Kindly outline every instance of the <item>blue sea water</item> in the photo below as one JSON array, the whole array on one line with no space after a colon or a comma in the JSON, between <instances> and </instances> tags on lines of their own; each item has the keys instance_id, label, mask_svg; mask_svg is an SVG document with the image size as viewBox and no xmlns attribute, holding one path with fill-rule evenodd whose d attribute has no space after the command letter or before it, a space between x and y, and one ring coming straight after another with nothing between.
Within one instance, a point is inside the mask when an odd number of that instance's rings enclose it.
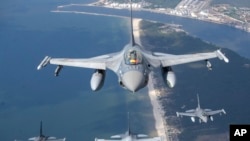
<instances>
[{"instance_id":1,"label":"blue sea water","mask_svg":"<svg viewBox=\"0 0 250 141\"><path fill-rule=\"evenodd\" d=\"M7 141L17 139L26 139L39 134L39 124L40 120L44 120L44 134L60 137L65 137L69 140L79 141L82 140L92 140L96 137L103 138L107 138L111 135L121 133L126 131L127 123L126 114L129 110L131 116L132 130L138 133L154 134L154 122L151 111L151 105L144 89L136 95L132 95L118 86L117 81L117 77L112 72L108 71L104 86L102 90L98 92L91 92L89 82L93 70L65 67L58 78L53 77L55 66L50 65L46 68L40 71L36 70L37 65L46 54L55 57L89 57L106 53L119 51L129 40L127 22L125 19L114 18L108 17L73 14L51 13L50 10L54 10L56 6L63 4L68 4L72 2L68 0L54 0L56 1L46 0L41 1L35 0L29 0L25 1L19 0L1 1L0 8L0 64L1 68L0 73L0 141ZM249 34L226 26L202 22L183 18L179 18L146 12L135 12L135 16L164 22L182 24L184 28L191 34L224 47L227 43L230 47L234 47L243 57L249 55L248 51L249 39ZM120 14L128 15L127 9ZM78 0L73 3L83 3ZM108 10L96 9L103 12Z\"/></svg>"},{"instance_id":2,"label":"blue sea water","mask_svg":"<svg viewBox=\"0 0 250 141\"><path fill-rule=\"evenodd\" d=\"M134 17L139 18L166 23L178 24L182 25L183 29L189 33L191 35L199 38L205 41L209 42L218 46L222 48L227 48L236 52L242 56L246 58L250 58L250 53L249 55L250 50L249 46L250 42L250 33L226 25L222 25L193 19L174 16L146 11L134 11L133 13ZM117 15L126 17L130 14L128 14L128 10L124 9L115 9L100 7L90 7L84 6L86 7L78 6L75 6L71 7L67 7L62 10L66 10L70 11L74 10L87 12L94 13L100 13L104 14Z\"/></svg>"},{"instance_id":3,"label":"blue sea water","mask_svg":"<svg viewBox=\"0 0 250 141\"><path fill-rule=\"evenodd\" d=\"M155 135L154 122L151 105L145 89L134 95L123 89L118 85L116 75L110 71L107 72L105 84L100 92L91 92L89 83L93 70L76 68L65 67L58 78L54 77L54 72L55 66L50 65L38 72L36 68L45 55L56 57L70 57L74 58L89 57L119 51L129 41L127 21L123 19L107 17L71 14L65 14L51 13L50 10L61 4L69 3L71 1L53 1L47 0L39 1L27 0L29 1L13 0L10 1L2 1L0 5L0 64L1 68L0 73L0 141L12 141L15 139L25 140L31 137L39 135L39 124L42 119L44 123L44 134L59 137L65 137L69 140L75 141L92 140L96 137L101 138L107 138L112 135L122 133L127 130L127 112L130 112L131 124L132 131Z\"/></svg>"}]
</instances>

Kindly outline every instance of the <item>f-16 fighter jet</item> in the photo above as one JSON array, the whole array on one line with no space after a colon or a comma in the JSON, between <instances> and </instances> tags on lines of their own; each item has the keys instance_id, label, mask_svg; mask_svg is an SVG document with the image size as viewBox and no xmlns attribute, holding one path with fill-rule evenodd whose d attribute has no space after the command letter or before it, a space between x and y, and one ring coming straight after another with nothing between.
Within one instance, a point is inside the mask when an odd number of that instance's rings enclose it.
<instances>
[{"instance_id":1,"label":"f-16 fighter jet","mask_svg":"<svg viewBox=\"0 0 250 141\"><path fill-rule=\"evenodd\" d=\"M27 140L32 141L66 141L66 138L60 139L56 139L56 137L46 136L43 134L42 124L42 120L40 123L40 135L36 137L32 137ZM14 140L17 141L23 141L21 140Z\"/></svg>"},{"instance_id":2,"label":"f-16 fighter jet","mask_svg":"<svg viewBox=\"0 0 250 141\"><path fill-rule=\"evenodd\" d=\"M180 117L185 116L189 116L191 117L191 121L194 122L195 122L195 117L198 117L199 119L200 124L202 122L207 123L207 122L209 118L212 122L213 120L213 116L211 115L220 114L226 114L225 110L224 109L212 111L211 109L202 109L200 106L199 96L197 93L198 107L195 109L187 110L187 111L183 113L179 112L176 112L178 118L180 115Z\"/></svg>"},{"instance_id":3,"label":"f-16 fighter jet","mask_svg":"<svg viewBox=\"0 0 250 141\"><path fill-rule=\"evenodd\" d=\"M38 66L37 69L39 70L49 64L57 65L57 68L55 70L55 76L58 76L64 65L65 66L85 68L95 69L95 70L90 81L91 89L94 91L101 89L104 83L106 71L108 69L112 71L117 74L118 78L118 82L120 86L134 93L135 92L143 88L147 85L150 71L152 71L152 68L161 68L162 72L162 76L164 80L165 84L172 88L176 85L176 78L172 66L194 62L201 61L205 61L209 70L212 66L208 59L217 58L223 60L228 64L229 60L220 50L216 50L211 52L180 55L176 55L157 52L151 52L144 50L139 44L135 42L133 30L132 5L130 14L131 34L130 33L131 38L130 42L119 52L108 54L90 58L54 58L46 56Z\"/></svg>"},{"instance_id":4,"label":"f-16 fighter jet","mask_svg":"<svg viewBox=\"0 0 250 141\"><path fill-rule=\"evenodd\" d=\"M129 121L129 114L128 117L128 131L123 134L114 135L110 137L112 139L101 139L95 138L95 141L162 141L161 137L157 137L149 138L148 135L142 134L134 134L131 132L129 124L130 124Z\"/></svg>"}]
</instances>

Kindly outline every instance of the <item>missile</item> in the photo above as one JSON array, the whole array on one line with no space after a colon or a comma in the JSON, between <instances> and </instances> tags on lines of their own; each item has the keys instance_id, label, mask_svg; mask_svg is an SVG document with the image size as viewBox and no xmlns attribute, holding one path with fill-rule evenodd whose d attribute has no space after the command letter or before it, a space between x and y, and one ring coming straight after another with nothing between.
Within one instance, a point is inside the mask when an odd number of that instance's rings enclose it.
<instances>
[{"instance_id":1,"label":"missile","mask_svg":"<svg viewBox=\"0 0 250 141\"><path fill-rule=\"evenodd\" d=\"M223 108L222 111L225 115L226 113L226 112Z\"/></svg>"},{"instance_id":2,"label":"missile","mask_svg":"<svg viewBox=\"0 0 250 141\"><path fill-rule=\"evenodd\" d=\"M207 68L209 69L207 70L212 70L212 64L209 62L211 61L205 60Z\"/></svg>"},{"instance_id":3,"label":"missile","mask_svg":"<svg viewBox=\"0 0 250 141\"><path fill-rule=\"evenodd\" d=\"M181 116L180 115L179 112L176 112L177 117Z\"/></svg>"},{"instance_id":4,"label":"missile","mask_svg":"<svg viewBox=\"0 0 250 141\"><path fill-rule=\"evenodd\" d=\"M59 76L59 74L61 70L63 67L62 65L58 65L56 69L55 70L55 76Z\"/></svg>"},{"instance_id":5,"label":"missile","mask_svg":"<svg viewBox=\"0 0 250 141\"><path fill-rule=\"evenodd\" d=\"M227 64L229 61L229 60L219 49L218 51L217 49L216 54L220 60L224 60Z\"/></svg>"},{"instance_id":6,"label":"missile","mask_svg":"<svg viewBox=\"0 0 250 141\"><path fill-rule=\"evenodd\" d=\"M37 69L38 70L39 70L44 67L48 64L51 58L52 57L46 56L45 57L38 66Z\"/></svg>"}]
</instances>

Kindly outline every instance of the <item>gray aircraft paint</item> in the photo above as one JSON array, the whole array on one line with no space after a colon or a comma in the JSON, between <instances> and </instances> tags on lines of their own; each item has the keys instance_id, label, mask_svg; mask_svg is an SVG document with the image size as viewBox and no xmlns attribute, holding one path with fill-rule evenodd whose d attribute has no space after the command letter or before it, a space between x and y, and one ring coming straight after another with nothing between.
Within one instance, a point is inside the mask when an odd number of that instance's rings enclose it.
<instances>
[{"instance_id":1,"label":"gray aircraft paint","mask_svg":"<svg viewBox=\"0 0 250 141\"><path fill-rule=\"evenodd\" d=\"M198 101L197 107L196 109L186 110L188 111L181 113L183 112L176 112L176 113L178 117L181 116L179 117L185 116L189 116L191 117L191 121L194 122L195 122L195 117L198 117L199 119L200 124L202 122L207 123L208 119L209 118L212 122L213 120L213 119L212 115L219 114L226 114L225 110L224 109L212 111L211 109L203 109L200 107L200 103L199 96L197 93L197 103Z\"/></svg>"}]
</instances>

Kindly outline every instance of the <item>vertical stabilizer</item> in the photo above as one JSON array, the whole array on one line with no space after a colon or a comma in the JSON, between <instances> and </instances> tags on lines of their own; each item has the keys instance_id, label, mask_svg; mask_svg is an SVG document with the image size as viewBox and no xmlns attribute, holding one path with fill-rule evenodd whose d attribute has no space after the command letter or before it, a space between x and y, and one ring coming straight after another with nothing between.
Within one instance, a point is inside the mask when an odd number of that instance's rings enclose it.
<instances>
[{"instance_id":1,"label":"vertical stabilizer","mask_svg":"<svg viewBox=\"0 0 250 141\"><path fill-rule=\"evenodd\" d=\"M130 123L129 112L128 113L128 135L131 135L130 127Z\"/></svg>"},{"instance_id":2,"label":"vertical stabilizer","mask_svg":"<svg viewBox=\"0 0 250 141\"><path fill-rule=\"evenodd\" d=\"M131 33L131 45L134 46L135 44L134 36L133 31L133 19L132 6L132 0L130 0L130 19Z\"/></svg>"},{"instance_id":3,"label":"vertical stabilizer","mask_svg":"<svg viewBox=\"0 0 250 141\"><path fill-rule=\"evenodd\" d=\"M42 121L40 121L40 137L43 137L44 136L42 132L43 128L42 130Z\"/></svg>"},{"instance_id":4,"label":"vertical stabilizer","mask_svg":"<svg viewBox=\"0 0 250 141\"><path fill-rule=\"evenodd\" d=\"M200 104L199 95L197 94L198 107L200 110Z\"/></svg>"}]
</instances>

